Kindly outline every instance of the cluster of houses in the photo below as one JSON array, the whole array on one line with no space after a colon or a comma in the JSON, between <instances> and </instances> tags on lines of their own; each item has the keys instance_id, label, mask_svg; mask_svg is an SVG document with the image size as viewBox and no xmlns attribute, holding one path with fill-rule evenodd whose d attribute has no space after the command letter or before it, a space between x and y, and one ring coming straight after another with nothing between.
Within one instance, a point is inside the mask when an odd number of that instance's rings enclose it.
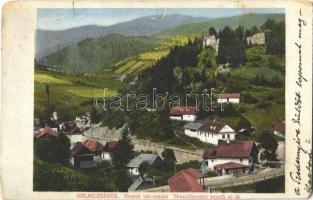
<instances>
[{"instance_id":1,"label":"cluster of houses","mask_svg":"<svg viewBox=\"0 0 313 200\"><path fill-rule=\"evenodd\" d=\"M209 171L213 172L217 175L245 174L254 170L258 159L258 150L254 141L250 140L246 141L242 141L236 140L236 131L225 123L207 119L197 120L197 111L196 107L173 107L170 111L170 118L173 120L185 121L184 130L184 134L190 137L197 138L203 142L213 144L214 147L204 149L203 154L203 161L200 169L194 169L190 168L181 170L167 180L169 187L172 192L204 192L204 179ZM100 162L112 160L112 153L119 143L116 141L102 141L90 139L83 133L90 128L90 113L86 113L72 121L61 123L57 123L57 115L55 112L50 120L53 126L48 126L38 129L35 133L35 139L42 139L48 137L57 137L61 134L65 135L69 138L71 145L70 152L70 164L76 168L91 169L97 167ZM127 191L132 191L154 187L154 177L148 177L148 174L140 174L140 165L145 162L154 167L158 165L162 160L160 156L155 153L139 153L126 165L129 174L132 178L133 182ZM217 94L218 103L233 103L235 104L240 102L240 93L229 93L227 94ZM281 122L273 126L273 134L285 138L285 123Z\"/></svg>"},{"instance_id":2,"label":"cluster of houses","mask_svg":"<svg viewBox=\"0 0 313 200\"><path fill-rule=\"evenodd\" d=\"M256 145L253 141L236 141L238 140L230 141L231 140L224 141L220 140L218 146L214 148L209 148L204 150L203 157L203 162L200 171L192 168L184 169L180 171L168 179L168 184L170 188L171 192L204 192L204 179L209 170L216 173L214 174L221 175L225 175L244 174L253 171L256 163L257 163L258 151Z\"/></svg>"},{"instance_id":3,"label":"cluster of houses","mask_svg":"<svg viewBox=\"0 0 313 200\"><path fill-rule=\"evenodd\" d=\"M100 142L95 140L91 140L85 137L84 131L89 129L91 127L90 118L90 113L88 112L84 113L82 116L78 117L74 120L61 123L58 123L57 115L54 111L53 116L45 126L44 128L39 128L35 133L35 139L42 139L48 137L57 137L61 134L67 136L71 144L70 149L70 162L73 167L82 168L93 168L98 166L96 165L102 161L111 161L111 153L118 143L115 141L106 141Z\"/></svg>"},{"instance_id":4,"label":"cluster of houses","mask_svg":"<svg viewBox=\"0 0 313 200\"><path fill-rule=\"evenodd\" d=\"M170 110L170 118L176 120L185 121L184 130L184 134L190 137L196 138L203 142L213 144L215 147L205 149L203 155L203 161L200 170L190 168L188 169L183 169L170 178L168 180L169 187L172 192L204 192L204 183L203 179L209 171L213 172L217 175L224 175L245 174L254 170L258 161L258 150L255 142L251 140L243 141L236 140L236 131L224 122L218 122L214 120L205 119L203 120L197 120L197 109L194 107L175 107ZM230 103L235 104L240 103L240 93L230 93L226 94L217 94L217 99L218 103ZM285 137L285 122L281 122L273 126L273 134L283 138Z\"/></svg>"}]
</instances>

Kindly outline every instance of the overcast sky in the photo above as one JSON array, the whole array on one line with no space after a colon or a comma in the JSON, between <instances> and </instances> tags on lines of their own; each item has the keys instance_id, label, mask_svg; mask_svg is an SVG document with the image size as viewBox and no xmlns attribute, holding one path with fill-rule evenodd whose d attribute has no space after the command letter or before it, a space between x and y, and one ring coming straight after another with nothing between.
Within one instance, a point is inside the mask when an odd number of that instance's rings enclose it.
<instances>
[{"instance_id":1,"label":"overcast sky","mask_svg":"<svg viewBox=\"0 0 313 200\"><path fill-rule=\"evenodd\" d=\"M37 29L54 30L59 30L86 25L93 25L106 26L111 25L122 22L129 21L133 19L146 16L157 15L177 14L193 16L194 17L198 17L215 18L226 17L248 13L284 13L284 9L215 9L210 9L206 8L200 9L196 8L190 9L163 9L147 8L137 9L127 8L119 9L121 8L111 9L113 8L99 9L75 9L75 13L72 9L37 9Z\"/></svg>"}]
</instances>

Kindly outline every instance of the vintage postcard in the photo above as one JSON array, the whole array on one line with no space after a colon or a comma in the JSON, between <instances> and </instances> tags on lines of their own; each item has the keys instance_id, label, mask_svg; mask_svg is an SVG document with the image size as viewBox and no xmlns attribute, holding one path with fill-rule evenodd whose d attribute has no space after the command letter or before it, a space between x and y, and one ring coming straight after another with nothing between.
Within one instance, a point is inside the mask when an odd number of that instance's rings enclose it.
<instances>
[{"instance_id":1,"label":"vintage postcard","mask_svg":"<svg viewBox=\"0 0 313 200\"><path fill-rule=\"evenodd\" d=\"M80 199L84 200L105 199L119 199L123 200L142 199L153 200L218 199L222 200L261 199L310 198L312 191L312 17L312 4L308 1L166 1L147 0L143 1L68 1L7 1L2 8L1 114L0 189L2 199Z\"/></svg>"}]
</instances>

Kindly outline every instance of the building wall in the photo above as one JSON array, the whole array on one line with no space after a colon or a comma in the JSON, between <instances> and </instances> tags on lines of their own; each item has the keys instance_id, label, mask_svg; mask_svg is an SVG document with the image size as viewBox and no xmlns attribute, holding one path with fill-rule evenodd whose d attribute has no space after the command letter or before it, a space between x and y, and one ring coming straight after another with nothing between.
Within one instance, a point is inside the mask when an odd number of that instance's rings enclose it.
<instances>
[{"instance_id":1,"label":"building wall","mask_svg":"<svg viewBox=\"0 0 313 200\"><path fill-rule=\"evenodd\" d=\"M70 158L70 162L72 166L75 166L74 159L75 158L71 156Z\"/></svg>"},{"instance_id":2,"label":"building wall","mask_svg":"<svg viewBox=\"0 0 313 200\"><path fill-rule=\"evenodd\" d=\"M196 119L196 115L183 115L182 117L180 116L170 116L170 119L174 120L189 121L195 121Z\"/></svg>"},{"instance_id":3,"label":"building wall","mask_svg":"<svg viewBox=\"0 0 313 200\"><path fill-rule=\"evenodd\" d=\"M196 116L194 115L183 115L183 120L186 121L195 121L196 120Z\"/></svg>"},{"instance_id":4,"label":"building wall","mask_svg":"<svg viewBox=\"0 0 313 200\"><path fill-rule=\"evenodd\" d=\"M135 175L133 176L140 175L138 168L129 168L128 170L130 175Z\"/></svg>"},{"instance_id":5,"label":"building wall","mask_svg":"<svg viewBox=\"0 0 313 200\"><path fill-rule=\"evenodd\" d=\"M240 103L240 99L238 98L230 98L226 99L218 98L217 101L219 103Z\"/></svg>"},{"instance_id":6,"label":"building wall","mask_svg":"<svg viewBox=\"0 0 313 200\"><path fill-rule=\"evenodd\" d=\"M109 152L103 152L101 157L102 157L103 160L112 160L111 155Z\"/></svg>"},{"instance_id":7,"label":"building wall","mask_svg":"<svg viewBox=\"0 0 313 200\"><path fill-rule=\"evenodd\" d=\"M170 119L175 120L182 120L181 116L170 116Z\"/></svg>"},{"instance_id":8,"label":"building wall","mask_svg":"<svg viewBox=\"0 0 313 200\"><path fill-rule=\"evenodd\" d=\"M233 162L238 163L249 166L252 165L252 158L251 157L249 158L223 158L209 159L204 160L205 165L207 161L208 165L208 170L214 171L212 170L214 170L214 166L216 165L223 164L229 162ZM249 159L251 160L250 164L249 162ZM241 161L240 159L241 159L243 160Z\"/></svg>"},{"instance_id":9,"label":"building wall","mask_svg":"<svg viewBox=\"0 0 313 200\"><path fill-rule=\"evenodd\" d=\"M274 130L274 134L280 137L285 138L285 135L284 135L278 131Z\"/></svg>"}]
</instances>

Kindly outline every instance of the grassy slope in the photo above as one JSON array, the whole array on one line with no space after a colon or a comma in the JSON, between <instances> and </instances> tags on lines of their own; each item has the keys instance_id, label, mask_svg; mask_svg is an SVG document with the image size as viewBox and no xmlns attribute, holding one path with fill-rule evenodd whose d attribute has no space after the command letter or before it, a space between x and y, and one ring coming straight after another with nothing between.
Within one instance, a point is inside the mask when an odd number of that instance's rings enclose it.
<instances>
[{"instance_id":1,"label":"grassy slope","mask_svg":"<svg viewBox=\"0 0 313 200\"><path fill-rule=\"evenodd\" d=\"M123 87L124 85L118 81L110 80L106 80L94 78L90 78L76 75L75 76L41 71L40 71L35 71L35 108L34 110L36 118L42 116L47 104L47 98L45 86L45 83L48 83L50 87L50 98L51 104L57 112L58 111L61 118L63 117L67 119L73 117L80 112L86 111L90 111L90 106L86 106L81 104L82 102L90 100L99 94L103 94L103 88L108 88L106 91L106 96L111 96L116 94L118 89Z\"/></svg>"},{"instance_id":2,"label":"grassy slope","mask_svg":"<svg viewBox=\"0 0 313 200\"><path fill-rule=\"evenodd\" d=\"M40 159L35 156L34 159L34 183L33 187L34 191L45 191L50 190L57 191L72 190L68 188L64 189L64 182L65 180L70 183L74 188L79 189L81 183L86 184L88 184L88 180L89 178L86 174L82 173L79 171L59 164L55 164L49 163ZM57 185L53 185L53 190L49 185L52 181L59 182L59 184ZM55 174L57 174L63 178L65 178L62 180L56 180ZM41 179L41 176L52 178L49 180L45 180ZM50 172L53 171L53 173Z\"/></svg>"},{"instance_id":3,"label":"grassy slope","mask_svg":"<svg viewBox=\"0 0 313 200\"><path fill-rule=\"evenodd\" d=\"M243 108L245 111L240 114L250 121L256 129L256 134L252 136L254 138L260 133L265 130L271 129L273 125L277 123L285 120L285 105L284 101L285 97L285 92L284 88L277 88L262 86L250 85L243 93L249 94L253 97L259 101L252 104L241 102L239 106L236 106L236 108ZM276 77L284 79L284 75L283 72L275 70L269 68L269 59L273 58L283 67L285 67L285 57L282 55L275 55L275 56L266 54L264 47L255 47L247 49L247 62L243 65L236 69L232 69L231 74L232 76L236 76L242 79L250 80L254 78L258 75L264 75L266 79L271 79L272 77ZM221 120L226 122L234 127L239 121L239 116L228 116L226 117L222 117ZM257 106L261 103L266 103L267 105L263 107ZM250 64L256 62L258 65L258 67L252 64ZM255 56L259 57L257 61L255 61ZM272 97L271 99L267 98L270 96Z\"/></svg>"}]
</instances>

